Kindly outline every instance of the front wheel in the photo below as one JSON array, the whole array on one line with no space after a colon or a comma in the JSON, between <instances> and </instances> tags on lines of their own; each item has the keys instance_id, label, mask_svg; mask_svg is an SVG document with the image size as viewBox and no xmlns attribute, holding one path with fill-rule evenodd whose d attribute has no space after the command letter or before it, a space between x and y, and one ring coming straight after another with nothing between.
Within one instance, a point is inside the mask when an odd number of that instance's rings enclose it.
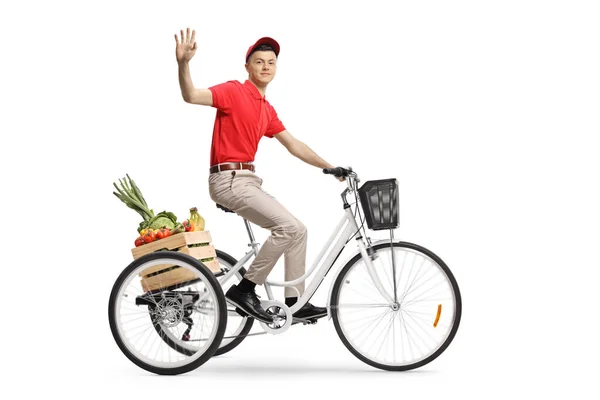
<instances>
[{"instance_id":1,"label":"front wheel","mask_svg":"<svg viewBox=\"0 0 600 400\"><path fill-rule=\"evenodd\" d=\"M462 309L461 295L455 278L445 263L432 252L420 246L404 242L378 244L373 247L375 254L373 262L374 269L384 289L395 302L386 301L374 284L364 260L360 253L345 265L335 281L330 304L335 328L344 345L358 358L371 366L385 370L400 371L418 368L434 360L449 346L457 331L460 321Z\"/></svg>"}]
</instances>

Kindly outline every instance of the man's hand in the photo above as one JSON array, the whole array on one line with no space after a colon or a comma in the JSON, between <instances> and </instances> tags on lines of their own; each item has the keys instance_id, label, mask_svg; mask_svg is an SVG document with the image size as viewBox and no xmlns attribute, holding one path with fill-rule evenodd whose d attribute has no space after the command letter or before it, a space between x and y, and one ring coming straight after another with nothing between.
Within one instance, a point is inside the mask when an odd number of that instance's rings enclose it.
<instances>
[{"instance_id":1,"label":"man's hand","mask_svg":"<svg viewBox=\"0 0 600 400\"><path fill-rule=\"evenodd\" d=\"M194 55L197 48L197 45L195 41L195 30L192 31L190 36L190 28L188 28L184 37L184 30L180 30L181 38L180 42L179 37L175 33L176 47L176 54L177 62L189 62Z\"/></svg>"}]
</instances>

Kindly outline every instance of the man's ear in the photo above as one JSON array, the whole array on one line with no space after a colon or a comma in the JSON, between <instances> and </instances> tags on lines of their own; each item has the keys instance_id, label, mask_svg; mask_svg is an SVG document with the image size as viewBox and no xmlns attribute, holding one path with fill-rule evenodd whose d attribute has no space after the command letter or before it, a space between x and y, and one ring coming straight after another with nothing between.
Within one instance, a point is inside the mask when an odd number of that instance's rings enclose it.
<instances>
[{"instance_id":1,"label":"man's ear","mask_svg":"<svg viewBox=\"0 0 600 400\"><path fill-rule=\"evenodd\" d=\"M245 66L246 71L249 73L250 73L248 65L248 63L246 63Z\"/></svg>"}]
</instances>

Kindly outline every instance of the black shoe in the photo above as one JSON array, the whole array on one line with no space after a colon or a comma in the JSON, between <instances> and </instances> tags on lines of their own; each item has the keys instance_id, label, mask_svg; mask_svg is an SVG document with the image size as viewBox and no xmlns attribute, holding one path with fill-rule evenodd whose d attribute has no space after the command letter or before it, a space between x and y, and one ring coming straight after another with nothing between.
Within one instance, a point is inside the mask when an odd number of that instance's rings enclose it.
<instances>
[{"instance_id":1,"label":"black shoe","mask_svg":"<svg viewBox=\"0 0 600 400\"><path fill-rule=\"evenodd\" d=\"M255 292L245 293L239 290L236 285L232 285L225 295L227 301L252 317L263 322L268 323L273 322L272 317L263 309L259 300Z\"/></svg>"},{"instance_id":2,"label":"black shoe","mask_svg":"<svg viewBox=\"0 0 600 400\"><path fill-rule=\"evenodd\" d=\"M304 319L320 318L327 315L327 307L317 307L309 303L307 303L295 313L294 312L293 317Z\"/></svg>"}]
</instances>

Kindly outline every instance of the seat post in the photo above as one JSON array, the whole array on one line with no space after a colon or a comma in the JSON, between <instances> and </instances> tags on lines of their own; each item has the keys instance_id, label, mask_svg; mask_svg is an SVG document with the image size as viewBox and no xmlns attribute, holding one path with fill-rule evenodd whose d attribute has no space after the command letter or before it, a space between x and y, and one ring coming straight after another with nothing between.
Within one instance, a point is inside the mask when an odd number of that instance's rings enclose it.
<instances>
[{"instance_id":1,"label":"seat post","mask_svg":"<svg viewBox=\"0 0 600 400\"><path fill-rule=\"evenodd\" d=\"M251 226L248 220L244 218L244 221L251 243L248 245L254 248L258 247L258 243L256 243Z\"/></svg>"}]
</instances>

